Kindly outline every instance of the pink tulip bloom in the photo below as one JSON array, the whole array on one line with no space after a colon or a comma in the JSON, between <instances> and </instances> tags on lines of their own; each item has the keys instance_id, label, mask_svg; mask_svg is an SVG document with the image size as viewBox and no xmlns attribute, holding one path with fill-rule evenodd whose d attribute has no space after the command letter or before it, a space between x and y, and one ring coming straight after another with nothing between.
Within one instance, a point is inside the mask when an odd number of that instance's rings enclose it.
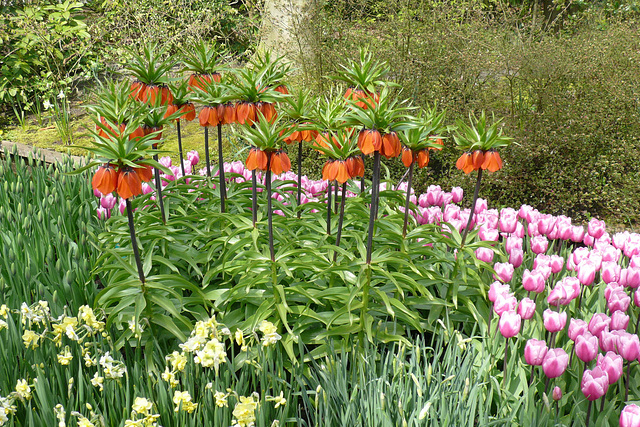
<instances>
[{"instance_id":1,"label":"pink tulip bloom","mask_svg":"<svg viewBox=\"0 0 640 427\"><path fill-rule=\"evenodd\" d=\"M459 217L460 211L460 207L456 205L450 204L445 207L444 211L443 216L444 221L449 222L454 219L458 219Z\"/></svg>"},{"instance_id":2,"label":"pink tulip bloom","mask_svg":"<svg viewBox=\"0 0 640 427\"><path fill-rule=\"evenodd\" d=\"M524 297L526 298L522 299L518 305L517 311L523 320L528 320L532 318L535 313L536 305L534 301L529 298Z\"/></svg>"},{"instance_id":3,"label":"pink tulip bloom","mask_svg":"<svg viewBox=\"0 0 640 427\"><path fill-rule=\"evenodd\" d=\"M427 190L427 203L431 206L442 206L443 202L443 191L439 185L430 185Z\"/></svg>"},{"instance_id":4,"label":"pink tulip bloom","mask_svg":"<svg viewBox=\"0 0 640 427\"><path fill-rule=\"evenodd\" d=\"M628 361L632 361L638 359L638 356L640 356L640 341L637 335L619 331L617 347L618 354Z\"/></svg>"},{"instance_id":5,"label":"pink tulip bloom","mask_svg":"<svg viewBox=\"0 0 640 427\"><path fill-rule=\"evenodd\" d=\"M551 255L551 259L550 266L553 274L557 274L557 273L561 272L564 266L564 259L562 256L556 255Z\"/></svg>"},{"instance_id":6,"label":"pink tulip bloom","mask_svg":"<svg viewBox=\"0 0 640 427\"><path fill-rule=\"evenodd\" d=\"M625 274L626 283L622 284L625 286L636 289L640 286L640 268L634 267L630 267L625 269L626 275Z\"/></svg>"},{"instance_id":7,"label":"pink tulip bloom","mask_svg":"<svg viewBox=\"0 0 640 427\"><path fill-rule=\"evenodd\" d=\"M199 163L199 155L197 151L194 150L187 153L187 158L190 162L192 166L194 166Z\"/></svg>"},{"instance_id":8,"label":"pink tulip bloom","mask_svg":"<svg viewBox=\"0 0 640 427\"><path fill-rule=\"evenodd\" d=\"M522 223L521 222L517 222L516 227L516 229L513 235L518 237L520 238L524 238L525 234L524 227Z\"/></svg>"},{"instance_id":9,"label":"pink tulip bloom","mask_svg":"<svg viewBox=\"0 0 640 427\"><path fill-rule=\"evenodd\" d=\"M606 225L604 221L600 221L595 218L593 218L589 221L588 226L588 231L589 235L593 237L594 239L598 239L599 238L604 234Z\"/></svg>"},{"instance_id":10,"label":"pink tulip bloom","mask_svg":"<svg viewBox=\"0 0 640 427\"><path fill-rule=\"evenodd\" d=\"M517 268L521 266L523 262L524 254L523 250L521 249L516 248L509 252L509 263L515 268Z\"/></svg>"},{"instance_id":11,"label":"pink tulip bloom","mask_svg":"<svg viewBox=\"0 0 640 427\"><path fill-rule=\"evenodd\" d=\"M523 239L516 236L510 236L506 238L505 243L505 251L509 253L510 252L514 249L522 249L523 245Z\"/></svg>"},{"instance_id":12,"label":"pink tulip bloom","mask_svg":"<svg viewBox=\"0 0 640 427\"><path fill-rule=\"evenodd\" d=\"M478 214L479 214L486 210L488 208L488 204L486 199L479 198L476 200L476 204L475 213Z\"/></svg>"},{"instance_id":13,"label":"pink tulip bloom","mask_svg":"<svg viewBox=\"0 0 640 427\"><path fill-rule=\"evenodd\" d=\"M101 206L105 209L109 211L115 207L117 200L115 196L111 193L101 197L100 202Z\"/></svg>"},{"instance_id":14,"label":"pink tulip bloom","mask_svg":"<svg viewBox=\"0 0 640 427\"><path fill-rule=\"evenodd\" d=\"M502 335L506 338L510 338L516 336L520 332L521 324L521 316L514 311L506 311L501 314L499 322L499 329Z\"/></svg>"},{"instance_id":15,"label":"pink tulip bloom","mask_svg":"<svg viewBox=\"0 0 640 427\"><path fill-rule=\"evenodd\" d=\"M522 279L524 289L530 292L534 292L539 293L543 292L545 288L545 279L542 273L538 271L534 270L534 271L525 270L523 273L523 281Z\"/></svg>"},{"instance_id":16,"label":"pink tulip bloom","mask_svg":"<svg viewBox=\"0 0 640 427\"><path fill-rule=\"evenodd\" d=\"M609 386L608 374L600 368L598 366L592 370L584 370L581 386L581 389L583 393L588 400L593 401L605 395Z\"/></svg>"},{"instance_id":17,"label":"pink tulip bloom","mask_svg":"<svg viewBox=\"0 0 640 427\"><path fill-rule=\"evenodd\" d=\"M590 253L589 249L585 247L582 247L575 249L572 255L573 261L575 265L577 265L588 258Z\"/></svg>"},{"instance_id":18,"label":"pink tulip bloom","mask_svg":"<svg viewBox=\"0 0 640 427\"><path fill-rule=\"evenodd\" d=\"M528 236L533 237L540 236L540 234L538 230L538 226L537 222L530 222L532 223L528 223L527 232Z\"/></svg>"},{"instance_id":19,"label":"pink tulip bloom","mask_svg":"<svg viewBox=\"0 0 640 427\"><path fill-rule=\"evenodd\" d=\"M598 337L604 328L609 326L611 320L606 314L602 313L594 313L588 324L588 329L590 333Z\"/></svg>"},{"instance_id":20,"label":"pink tulip bloom","mask_svg":"<svg viewBox=\"0 0 640 427\"><path fill-rule=\"evenodd\" d=\"M625 291L620 289L612 292L607 300L607 305L610 312L613 313L617 311L626 311L630 304L630 298Z\"/></svg>"},{"instance_id":21,"label":"pink tulip bloom","mask_svg":"<svg viewBox=\"0 0 640 427\"><path fill-rule=\"evenodd\" d=\"M620 259L621 255L621 250L611 245L608 246L602 250L602 257L603 261L612 261L617 263Z\"/></svg>"},{"instance_id":22,"label":"pink tulip bloom","mask_svg":"<svg viewBox=\"0 0 640 427\"><path fill-rule=\"evenodd\" d=\"M625 406L621 413L619 421L619 427L640 427L640 407L634 404L630 404Z\"/></svg>"},{"instance_id":23,"label":"pink tulip bloom","mask_svg":"<svg viewBox=\"0 0 640 427\"><path fill-rule=\"evenodd\" d=\"M584 236L585 232L583 227L581 226L573 226L571 232L571 240L576 243L581 242L584 238Z\"/></svg>"},{"instance_id":24,"label":"pink tulip bloom","mask_svg":"<svg viewBox=\"0 0 640 427\"><path fill-rule=\"evenodd\" d=\"M567 305L571 300L569 297L568 291L572 292L572 289L564 285L564 282L560 281L556 285L549 294L547 298L547 301L549 305L557 307L559 305Z\"/></svg>"},{"instance_id":25,"label":"pink tulip bloom","mask_svg":"<svg viewBox=\"0 0 640 427\"><path fill-rule=\"evenodd\" d=\"M620 278L621 268L616 262L612 261L603 261L601 269L601 275L602 279L605 283L618 282Z\"/></svg>"},{"instance_id":26,"label":"pink tulip bloom","mask_svg":"<svg viewBox=\"0 0 640 427\"><path fill-rule=\"evenodd\" d=\"M618 335L610 332L608 327L606 327L600 332L599 341L599 345L602 351L607 352L611 351L614 352L616 351L618 340Z\"/></svg>"},{"instance_id":27,"label":"pink tulip bloom","mask_svg":"<svg viewBox=\"0 0 640 427\"><path fill-rule=\"evenodd\" d=\"M453 196L450 192L444 192L443 195L443 206L448 206L451 202L452 204ZM415 205L415 202L414 203Z\"/></svg>"},{"instance_id":28,"label":"pink tulip bloom","mask_svg":"<svg viewBox=\"0 0 640 427\"><path fill-rule=\"evenodd\" d=\"M634 293L634 304L636 307L640 307L640 289L637 289Z\"/></svg>"},{"instance_id":29,"label":"pink tulip bloom","mask_svg":"<svg viewBox=\"0 0 640 427\"><path fill-rule=\"evenodd\" d=\"M487 226L484 225L480 227L478 235L479 239L483 241L497 241L499 237L499 233L497 229L487 227Z\"/></svg>"},{"instance_id":30,"label":"pink tulip bloom","mask_svg":"<svg viewBox=\"0 0 640 427\"><path fill-rule=\"evenodd\" d=\"M493 306L495 313L500 316L507 311L515 311L517 304L517 299L511 294L500 294L497 298Z\"/></svg>"},{"instance_id":31,"label":"pink tulip bloom","mask_svg":"<svg viewBox=\"0 0 640 427\"><path fill-rule=\"evenodd\" d=\"M511 233L515 232L518 220L516 211L511 208L505 208L500 211L500 218L498 224L500 231L506 233Z\"/></svg>"},{"instance_id":32,"label":"pink tulip bloom","mask_svg":"<svg viewBox=\"0 0 640 427\"><path fill-rule=\"evenodd\" d=\"M595 265L589 260L586 260L579 263L576 268L577 272L577 276L579 280L582 284L586 286L590 286L594 282L596 271Z\"/></svg>"},{"instance_id":33,"label":"pink tulip bloom","mask_svg":"<svg viewBox=\"0 0 640 427\"><path fill-rule=\"evenodd\" d=\"M547 308L543 313L543 323L546 330L552 333L557 332L561 330L565 327L567 319L567 312L555 312Z\"/></svg>"},{"instance_id":34,"label":"pink tulip bloom","mask_svg":"<svg viewBox=\"0 0 640 427\"><path fill-rule=\"evenodd\" d=\"M538 254L546 252L546 251L548 247L548 239L544 236L540 235L538 236L532 237L531 242L531 249L534 253Z\"/></svg>"},{"instance_id":35,"label":"pink tulip bloom","mask_svg":"<svg viewBox=\"0 0 640 427\"><path fill-rule=\"evenodd\" d=\"M552 273L551 268L549 265L542 265L535 269L538 271L542 274L546 281L550 277Z\"/></svg>"},{"instance_id":36,"label":"pink tulip bloom","mask_svg":"<svg viewBox=\"0 0 640 427\"><path fill-rule=\"evenodd\" d=\"M511 281L514 271L514 266L508 263L495 263L494 268L496 272L496 275L494 275L494 279L500 280L506 283Z\"/></svg>"},{"instance_id":37,"label":"pink tulip bloom","mask_svg":"<svg viewBox=\"0 0 640 427\"><path fill-rule=\"evenodd\" d=\"M578 336L588 331L588 326L585 321L580 319L572 318L569 325L568 330L568 335L571 340L575 341Z\"/></svg>"},{"instance_id":38,"label":"pink tulip bloom","mask_svg":"<svg viewBox=\"0 0 640 427\"><path fill-rule=\"evenodd\" d=\"M588 234L585 234L583 240L583 244L587 246L592 247L596 239L592 236Z\"/></svg>"},{"instance_id":39,"label":"pink tulip bloom","mask_svg":"<svg viewBox=\"0 0 640 427\"><path fill-rule=\"evenodd\" d=\"M537 269L541 267L550 267L551 261L551 257L547 255L540 253L542 254L537 255L534 260L533 267L535 269Z\"/></svg>"},{"instance_id":40,"label":"pink tulip bloom","mask_svg":"<svg viewBox=\"0 0 640 427\"><path fill-rule=\"evenodd\" d=\"M501 282L496 281L490 285L489 291L488 293L488 297L491 302L495 302L498 296L504 294L509 294L510 290L510 289L509 285L500 283Z\"/></svg>"},{"instance_id":41,"label":"pink tulip bloom","mask_svg":"<svg viewBox=\"0 0 640 427\"><path fill-rule=\"evenodd\" d=\"M480 248L476 249L475 254L477 259L488 263L491 263L493 259L494 255L494 251L492 249L484 247L478 247Z\"/></svg>"},{"instance_id":42,"label":"pink tulip bloom","mask_svg":"<svg viewBox=\"0 0 640 427\"><path fill-rule=\"evenodd\" d=\"M121 198L119 200L119 209L121 214L123 215L126 209L126 200Z\"/></svg>"},{"instance_id":43,"label":"pink tulip bloom","mask_svg":"<svg viewBox=\"0 0 640 427\"><path fill-rule=\"evenodd\" d=\"M629 238L630 233L627 231L623 232L619 232L613 235L612 239L612 243L614 247L622 251L623 251L626 244Z\"/></svg>"},{"instance_id":44,"label":"pink tulip bloom","mask_svg":"<svg viewBox=\"0 0 640 427\"><path fill-rule=\"evenodd\" d=\"M605 287L604 294L605 299L608 300L612 293L615 291L621 290L624 291L624 290L623 286L616 282L611 282Z\"/></svg>"},{"instance_id":45,"label":"pink tulip bloom","mask_svg":"<svg viewBox=\"0 0 640 427\"><path fill-rule=\"evenodd\" d=\"M101 206L97 208L97 216L99 220L107 220L111 215L111 211L104 208L104 207Z\"/></svg>"},{"instance_id":46,"label":"pink tulip bloom","mask_svg":"<svg viewBox=\"0 0 640 427\"><path fill-rule=\"evenodd\" d=\"M615 311L611 317L611 321L609 327L612 330L626 330L628 326L630 318L624 311Z\"/></svg>"},{"instance_id":47,"label":"pink tulip bloom","mask_svg":"<svg viewBox=\"0 0 640 427\"><path fill-rule=\"evenodd\" d=\"M527 364L534 366L539 366L543 364L543 361L548 351L546 343L544 340L529 339L525 345L524 354L525 360Z\"/></svg>"},{"instance_id":48,"label":"pink tulip bloom","mask_svg":"<svg viewBox=\"0 0 640 427\"><path fill-rule=\"evenodd\" d=\"M451 193L453 197L452 202L454 203L458 203L463 199L464 193L462 188L460 187L454 187L451 189Z\"/></svg>"},{"instance_id":49,"label":"pink tulip bloom","mask_svg":"<svg viewBox=\"0 0 640 427\"><path fill-rule=\"evenodd\" d=\"M561 387L555 386L552 393L552 397L554 401L557 401L561 400L562 396L562 392L560 388Z\"/></svg>"},{"instance_id":50,"label":"pink tulip bloom","mask_svg":"<svg viewBox=\"0 0 640 427\"><path fill-rule=\"evenodd\" d=\"M526 221L528 222L532 222L527 218L530 218L530 214L534 209L534 208L528 205L522 205L519 210L518 212L518 216L522 219L528 220Z\"/></svg>"},{"instance_id":51,"label":"pink tulip bloom","mask_svg":"<svg viewBox=\"0 0 640 427\"><path fill-rule=\"evenodd\" d=\"M103 196L103 195L98 189L94 189L93 192L95 197L99 198Z\"/></svg>"},{"instance_id":52,"label":"pink tulip bloom","mask_svg":"<svg viewBox=\"0 0 640 427\"><path fill-rule=\"evenodd\" d=\"M542 234L546 235L550 233L553 229L555 225L557 220L555 216L546 214L538 216L538 231Z\"/></svg>"},{"instance_id":53,"label":"pink tulip bloom","mask_svg":"<svg viewBox=\"0 0 640 427\"><path fill-rule=\"evenodd\" d=\"M569 357L565 351L561 348L549 349L545 356L542 364L543 370L545 374L548 378L554 378L558 377L563 374L567 367L569 361Z\"/></svg>"},{"instance_id":54,"label":"pink tulip bloom","mask_svg":"<svg viewBox=\"0 0 640 427\"><path fill-rule=\"evenodd\" d=\"M602 370L606 372L608 376L609 384L612 384L618 381L622 375L623 371L623 358L613 352L609 351L604 356L599 354L596 366L601 368Z\"/></svg>"},{"instance_id":55,"label":"pink tulip bloom","mask_svg":"<svg viewBox=\"0 0 640 427\"><path fill-rule=\"evenodd\" d=\"M584 362L589 362L596 358L598 351L598 338L590 333L586 331L584 334L580 335L576 338L575 344L575 348L576 356Z\"/></svg>"}]
</instances>

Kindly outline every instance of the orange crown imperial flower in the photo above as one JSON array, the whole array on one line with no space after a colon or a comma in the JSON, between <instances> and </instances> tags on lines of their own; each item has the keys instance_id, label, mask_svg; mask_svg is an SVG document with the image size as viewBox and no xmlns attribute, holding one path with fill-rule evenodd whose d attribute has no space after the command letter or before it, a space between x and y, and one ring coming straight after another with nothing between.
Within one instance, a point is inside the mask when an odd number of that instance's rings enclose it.
<instances>
[{"instance_id":1,"label":"orange crown imperial flower","mask_svg":"<svg viewBox=\"0 0 640 427\"><path fill-rule=\"evenodd\" d=\"M118 175L116 171L110 164L107 164L98 168L92 180L92 186L94 190L96 189L105 195L111 193L116 189L118 180Z\"/></svg>"},{"instance_id":2,"label":"orange crown imperial flower","mask_svg":"<svg viewBox=\"0 0 640 427\"><path fill-rule=\"evenodd\" d=\"M374 129L365 129L360 132L358 139L358 147L362 152L363 154L367 155L371 154L376 151L380 151L382 147L382 137L379 131Z\"/></svg>"}]
</instances>

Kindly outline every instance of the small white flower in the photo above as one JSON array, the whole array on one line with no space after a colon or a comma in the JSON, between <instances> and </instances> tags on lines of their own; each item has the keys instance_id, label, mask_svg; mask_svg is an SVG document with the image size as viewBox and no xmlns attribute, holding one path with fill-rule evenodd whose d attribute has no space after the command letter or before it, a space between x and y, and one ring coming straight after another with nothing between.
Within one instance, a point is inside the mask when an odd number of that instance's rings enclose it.
<instances>
[{"instance_id":1,"label":"small white flower","mask_svg":"<svg viewBox=\"0 0 640 427\"><path fill-rule=\"evenodd\" d=\"M52 105L48 99L43 102L43 106L45 111L51 108L52 106Z\"/></svg>"},{"instance_id":2,"label":"small white flower","mask_svg":"<svg viewBox=\"0 0 640 427\"><path fill-rule=\"evenodd\" d=\"M64 99L65 97L65 95L63 91L61 90L59 94L57 96L58 99Z\"/></svg>"}]
</instances>

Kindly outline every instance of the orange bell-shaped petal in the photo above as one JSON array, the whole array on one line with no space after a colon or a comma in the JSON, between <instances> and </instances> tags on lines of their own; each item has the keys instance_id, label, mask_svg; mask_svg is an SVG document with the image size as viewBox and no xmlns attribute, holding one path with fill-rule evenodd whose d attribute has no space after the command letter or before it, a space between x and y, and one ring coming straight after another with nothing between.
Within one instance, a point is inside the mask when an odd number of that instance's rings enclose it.
<instances>
[{"instance_id":1,"label":"orange bell-shaped petal","mask_svg":"<svg viewBox=\"0 0 640 427\"><path fill-rule=\"evenodd\" d=\"M481 167L484 161L484 152L481 150L475 150L472 154L473 164L474 170L479 170Z\"/></svg>"},{"instance_id":2,"label":"orange bell-shaped petal","mask_svg":"<svg viewBox=\"0 0 640 427\"><path fill-rule=\"evenodd\" d=\"M491 172L495 172L501 169L503 164L500 156L498 152L494 151L490 151L485 154L485 159L482 165L482 169L485 169Z\"/></svg>"},{"instance_id":3,"label":"orange bell-shaped petal","mask_svg":"<svg viewBox=\"0 0 640 427\"><path fill-rule=\"evenodd\" d=\"M250 126L255 122L256 111L255 104L248 102L242 102L236 105L236 110L237 122L240 124L246 124Z\"/></svg>"},{"instance_id":4,"label":"orange bell-shaped petal","mask_svg":"<svg viewBox=\"0 0 640 427\"><path fill-rule=\"evenodd\" d=\"M465 152L459 158L456 163L456 167L460 170L461 170L466 174L468 174L474 170L474 165L471 153Z\"/></svg>"},{"instance_id":5,"label":"orange bell-shaped petal","mask_svg":"<svg viewBox=\"0 0 640 427\"><path fill-rule=\"evenodd\" d=\"M135 99L140 99L140 93L144 88L145 86L146 85L138 80L135 80L135 81L131 83L130 90L130 98Z\"/></svg>"},{"instance_id":6,"label":"orange bell-shaped petal","mask_svg":"<svg viewBox=\"0 0 640 427\"><path fill-rule=\"evenodd\" d=\"M145 136L144 128L140 126L134 130L129 136L130 141L131 140L137 138L141 138Z\"/></svg>"},{"instance_id":7,"label":"orange bell-shaped petal","mask_svg":"<svg viewBox=\"0 0 640 427\"><path fill-rule=\"evenodd\" d=\"M269 168L273 174L277 175L281 174L283 170L280 156L275 152L269 152L271 153L267 153L267 156L271 158L270 159Z\"/></svg>"},{"instance_id":8,"label":"orange bell-shaped petal","mask_svg":"<svg viewBox=\"0 0 640 427\"><path fill-rule=\"evenodd\" d=\"M427 166L429 162L430 159L428 150L424 149L418 152L417 157L418 168L423 168Z\"/></svg>"},{"instance_id":9,"label":"orange bell-shaped petal","mask_svg":"<svg viewBox=\"0 0 640 427\"><path fill-rule=\"evenodd\" d=\"M141 167L140 168L136 168L136 171L142 182L149 182L153 177L153 170L151 166L149 165L140 165Z\"/></svg>"},{"instance_id":10,"label":"orange bell-shaped petal","mask_svg":"<svg viewBox=\"0 0 640 427\"><path fill-rule=\"evenodd\" d=\"M168 105L163 117L165 119L169 117L173 114L177 112L179 108L178 107L178 106L174 104L169 104L171 105Z\"/></svg>"},{"instance_id":11,"label":"orange bell-shaped petal","mask_svg":"<svg viewBox=\"0 0 640 427\"><path fill-rule=\"evenodd\" d=\"M281 84L274 89L275 91L285 95L289 94L288 88L283 84Z\"/></svg>"},{"instance_id":12,"label":"orange bell-shaped petal","mask_svg":"<svg viewBox=\"0 0 640 427\"><path fill-rule=\"evenodd\" d=\"M268 122L272 122L277 117L277 113L273 104L274 103L263 103L260 110L263 115Z\"/></svg>"},{"instance_id":13,"label":"orange bell-shaped petal","mask_svg":"<svg viewBox=\"0 0 640 427\"><path fill-rule=\"evenodd\" d=\"M358 140L358 146L362 153L366 155L370 154L381 149L382 145L382 137L378 130L372 129L365 129L360 132Z\"/></svg>"},{"instance_id":14,"label":"orange bell-shaped petal","mask_svg":"<svg viewBox=\"0 0 640 427\"><path fill-rule=\"evenodd\" d=\"M180 110L182 113L182 118L187 121L192 121L195 119L196 113L195 109L194 104L189 102L181 106Z\"/></svg>"},{"instance_id":15,"label":"orange bell-shaped petal","mask_svg":"<svg viewBox=\"0 0 640 427\"><path fill-rule=\"evenodd\" d=\"M205 106L201 111L199 115L199 122L202 127L208 126L209 112L209 111L211 107Z\"/></svg>"},{"instance_id":16,"label":"orange bell-shaped petal","mask_svg":"<svg viewBox=\"0 0 640 427\"><path fill-rule=\"evenodd\" d=\"M398 137L396 132L391 132L386 134L382 138L382 147L380 151L382 155L388 159L397 157L401 151L401 145Z\"/></svg>"},{"instance_id":17,"label":"orange bell-shaped petal","mask_svg":"<svg viewBox=\"0 0 640 427\"><path fill-rule=\"evenodd\" d=\"M364 164L361 157L357 156L358 157L350 157L345 161L350 177L360 176L360 177L364 176Z\"/></svg>"},{"instance_id":18,"label":"orange bell-shaped petal","mask_svg":"<svg viewBox=\"0 0 640 427\"><path fill-rule=\"evenodd\" d=\"M109 165L104 166L100 166L94 175L92 179L92 185L93 189L99 190L104 195L111 193L115 190L117 185L118 175L114 168Z\"/></svg>"},{"instance_id":19,"label":"orange bell-shaped petal","mask_svg":"<svg viewBox=\"0 0 640 427\"><path fill-rule=\"evenodd\" d=\"M217 107L210 107L208 116L208 120L207 122L208 126L216 126L220 123L219 122L217 111Z\"/></svg>"},{"instance_id":20,"label":"orange bell-shaped petal","mask_svg":"<svg viewBox=\"0 0 640 427\"><path fill-rule=\"evenodd\" d=\"M121 198L126 199L139 195L142 191L140 178L136 171L130 168L120 171L118 175L117 193Z\"/></svg>"},{"instance_id":21,"label":"orange bell-shaped petal","mask_svg":"<svg viewBox=\"0 0 640 427\"><path fill-rule=\"evenodd\" d=\"M159 91L161 99L161 104L164 105L171 104L173 101L173 96L170 90L167 86L163 85L164 86L159 86Z\"/></svg>"},{"instance_id":22,"label":"orange bell-shaped petal","mask_svg":"<svg viewBox=\"0 0 640 427\"><path fill-rule=\"evenodd\" d=\"M344 161L339 161L335 162L337 165L337 172L336 177L335 179L341 184L345 183L350 177L347 166L346 165Z\"/></svg>"},{"instance_id":23,"label":"orange bell-shaped petal","mask_svg":"<svg viewBox=\"0 0 640 427\"><path fill-rule=\"evenodd\" d=\"M250 151L246 161L246 166L248 170L253 170L257 169L265 171L267 167L267 153L257 148L253 147Z\"/></svg>"},{"instance_id":24,"label":"orange bell-shaped petal","mask_svg":"<svg viewBox=\"0 0 640 427\"><path fill-rule=\"evenodd\" d=\"M407 168L411 166L411 165L414 161L414 156L412 151L408 148L404 147L402 153L402 161L405 166Z\"/></svg>"},{"instance_id":25,"label":"orange bell-shaped petal","mask_svg":"<svg viewBox=\"0 0 640 427\"><path fill-rule=\"evenodd\" d=\"M236 122L237 121L236 110L236 105L231 103L227 103L225 104L224 105L225 109L224 110L224 119L222 123L225 124L232 124Z\"/></svg>"},{"instance_id":26,"label":"orange bell-shaped petal","mask_svg":"<svg viewBox=\"0 0 640 427\"><path fill-rule=\"evenodd\" d=\"M291 162L288 156L284 151L281 150L277 153L280 159L282 166L282 168L283 172L287 172L291 170Z\"/></svg>"}]
</instances>

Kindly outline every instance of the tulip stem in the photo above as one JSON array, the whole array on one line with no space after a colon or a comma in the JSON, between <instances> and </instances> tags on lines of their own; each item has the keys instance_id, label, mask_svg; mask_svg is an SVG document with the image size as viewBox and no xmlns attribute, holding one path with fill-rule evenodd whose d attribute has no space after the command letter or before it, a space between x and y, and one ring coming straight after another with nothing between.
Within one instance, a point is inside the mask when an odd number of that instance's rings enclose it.
<instances>
[{"instance_id":1,"label":"tulip stem","mask_svg":"<svg viewBox=\"0 0 640 427\"><path fill-rule=\"evenodd\" d=\"M544 391L545 395L548 391L549 383L550 383L550 379L548 376L545 383L545 387Z\"/></svg>"},{"instance_id":2,"label":"tulip stem","mask_svg":"<svg viewBox=\"0 0 640 427\"><path fill-rule=\"evenodd\" d=\"M478 169L477 181L476 184L470 213L467 224L464 230L462 238L460 247L463 247L465 243L467 235L471 226L475 212L476 206L476 202L478 198L482 175L483 169Z\"/></svg>"},{"instance_id":3,"label":"tulip stem","mask_svg":"<svg viewBox=\"0 0 640 427\"><path fill-rule=\"evenodd\" d=\"M590 400L589 403L587 413L585 426L588 427L589 425L590 417L591 413L591 409L593 401Z\"/></svg>"},{"instance_id":4,"label":"tulip stem","mask_svg":"<svg viewBox=\"0 0 640 427\"><path fill-rule=\"evenodd\" d=\"M157 198L160 208L161 213L161 217L163 224L166 224L166 216L164 207L164 203L162 193L162 187L160 175L160 172L158 168L154 168L154 176L156 188L156 193ZM153 157L156 162L158 162L158 156L156 153Z\"/></svg>"},{"instance_id":5,"label":"tulip stem","mask_svg":"<svg viewBox=\"0 0 640 427\"><path fill-rule=\"evenodd\" d=\"M507 366L508 348L509 344L509 339L508 337L505 341L504 361L503 364L503 386L507 387L506 386L507 368Z\"/></svg>"},{"instance_id":6,"label":"tulip stem","mask_svg":"<svg viewBox=\"0 0 640 427\"><path fill-rule=\"evenodd\" d=\"M627 373L626 378L625 393L625 397L624 401L626 402L628 399L629 389L630 373L630 369L631 361L627 361Z\"/></svg>"},{"instance_id":7,"label":"tulip stem","mask_svg":"<svg viewBox=\"0 0 640 427\"><path fill-rule=\"evenodd\" d=\"M602 396L601 401L600 411L601 413L604 409L605 400L606 396L606 392L605 391L605 395ZM608 389L607 390L608 392Z\"/></svg>"},{"instance_id":8,"label":"tulip stem","mask_svg":"<svg viewBox=\"0 0 640 427\"><path fill-rule=\"evenodd\" d=\"M372 246L373 240L374 226L377 214L377 210L379 186L380 158L380 152L376 151L374 155L374 165L373 169L371 198L370 215L369 227L368 229L367 248L366 263L370 265L371 261Z\"/></svg>"},{"instance_id":9,"label":"tulip stem","mask_svg":"<svg viewBox=\"0 0 640 427\"><path fill-rule=\"evenodd\" d=\"M301 211L300 207L301 203L301 197L302 185L301 181L302 173L302 139L298 145L298 159L297 171L298 169L297 196L298 210L297 214L298 220L301 216Z\"/></svg>"},{"instance_id":10,"label":"tulip stem","mask_svg":"<svg viewBox=\"0 0 640 427\"><path fill-rule=\"evenodd\" d=\"M531 372L529 381L528 385L531 386L532 382L533 382L534 374L535 365L531 365Z\"/></svg>"},{"instance_id":11,"label":"tulip stem","mask_svg":"<svg viewBox=\"0 0 640 427\"><path fill-rule=\"evenodd\" d=\"M185 171L183 153L181 131L180 119L178 119L177 122L177 127L178 145L180 158L181 168L182 173L183 177L186 175Z\"/></svg>"},{"instance_id":12,"label":"tulip stem","mask_svg":"<svg viewBox=\"0 0 640 427\"><path fill-rule=\"evenodd\" d=\"M342 198L340 203L340 207L338 227L336 241L336 247L338 247L340 243L344 214L345 205L346 197L346 182L342 184ZM338 252L334 250L333 262L336 262Z\"/></svg>"},{"instance_id":13,"label":"tulip stem","mask_svg":"<svg viewBox=\"0 0 640 427\"><path fill-rule=\"evenodd\" d=\"M327 235L331 235L331 222L332 200L332 188L331 181L328 181L327 194L327 220L326 218L327 226Z\"/></svg>"},{"instance_id":14,"label":"tulip stem","mask_svg":"<svg viewBox=\"0 0 640 427\"><path fill-rule=\"evenodd\" d=\"M205 151L206 167L207 175L210 179L211 175L210 163L209 148L209 137L208 126L205 126Z\"/></svg>"},{"instance_id":15,"label":"tulip stem","mask_svg":"<svg viewBox=\"0 0 640 427\"><path fill-rule=\"evenodd\" d=\"M412 178L413 172L414 162L412 162L409 167L408 172L407 188L405 208L404 216L403 231L403 238L407 237L406 236L409 210L412 182Z\"/></svg>"},{"instance_id":16,"label":"tulip stem","mask_svg":"<svg viewBox=\"0 0 640 427\"><path fill-rule=\"evenodd\" d=\"M271 260L273 262L275 262L275 256L273 238L272 215L272 209L271 186L271 173L270 166L271 162L272 152L267 152L267 161L266 180L265 180L267 195L268 223L269 241L269 245Z\"/></svg>"},{"instance_id":17,"label":"tulip stem","mask_svg":"<svg viewBox=\"0 0 640 427\"><path fill-rule=\"evenodd\" d=\"M257 217L257 182L256 171L255 168L252 172L252 217L254 229L256 227Z\"/></svg>"},{"instance_id":18,"label":"tulip stem","mask_svg":"<svg viewBox=\"0 0 640 427\"><path fill-rule=\"evenodd\" d=\"M134 223L133 212L131 204L130 199L125 199L126 203L127 214L129 226L130 236L132 244L134 256L136 263L140 281L144 287L145 282L145 278L144 273L137 242Z\"/></svg>"},{"instance_id":19,"label":"tulip stem","mask_svg":"<svg viewBox=\"0 0 640 427\"><path fill-rule=\"evenodd\" d=\"M220 192L221 206L221 212L224 213L225 211L226 189L226 185L224 169L224 165L222 147L222 125L218 123L217 127L218 133L218 149L219 171Z\"/></svg>"}]
</instances>

